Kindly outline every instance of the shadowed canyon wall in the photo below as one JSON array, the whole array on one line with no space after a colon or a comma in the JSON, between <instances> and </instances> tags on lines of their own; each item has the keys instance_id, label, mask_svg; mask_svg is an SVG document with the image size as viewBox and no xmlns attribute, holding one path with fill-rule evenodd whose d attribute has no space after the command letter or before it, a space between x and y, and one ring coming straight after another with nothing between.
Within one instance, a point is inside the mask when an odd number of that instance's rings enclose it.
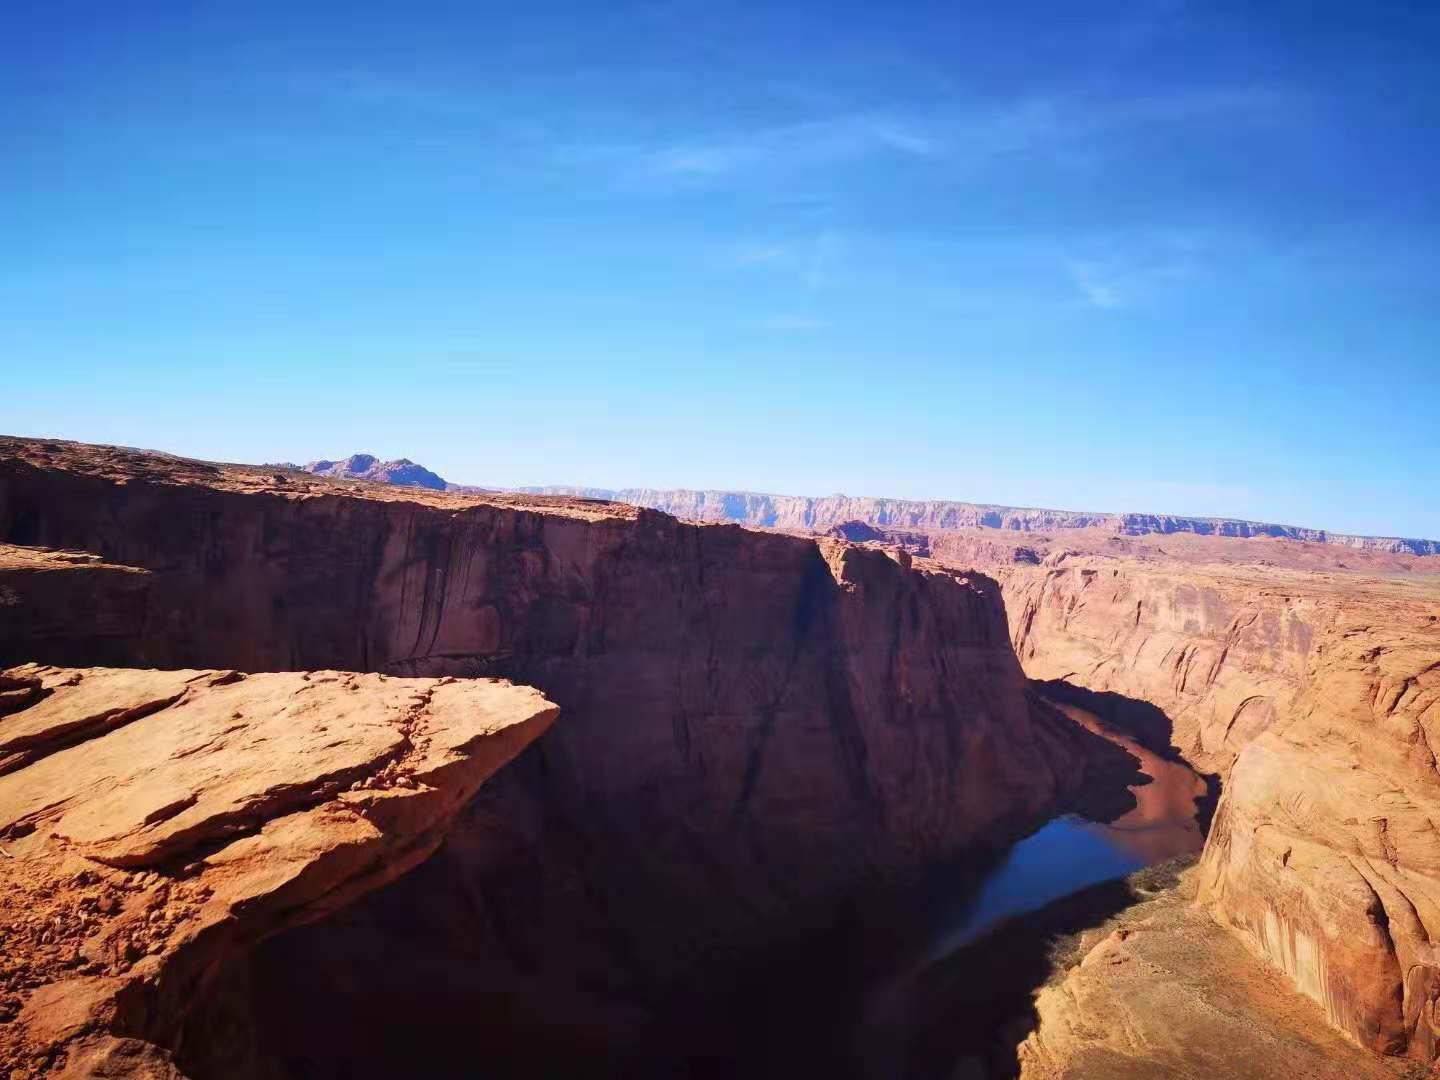
<instances>
[{"instance_id":1,"label":"shadowed canyon wall","mask_svg":"<svg viewBox=\"0 0 1440 1080\"><path fill-rule=\"evenodd\" d=\"M560 707L564 721L493 780L461 816L434 865L445 886L426 893L435 925L486 925L511 963L534 976L611 992L662 984L859 884L1013 838L1080 792L1097 739L1031 702L1009 643L998 586L984 575L955 573L853 545L679 522L661 513L576 500L468 496L354 485L111 449L11 440L0 463L0 537L24 548L0 577L19 616L0 635L3 659L276 670L336 668L410 676L497 675L536 687ZM99 636L66 633L66 610L82 615L87 606L127 612ZM76 548L104 561L53 554Z\"/></svg>"},{"instance_id":2,"label":"shadowed canyon wall","mask_svg":"<svg viewBox=\"0 0 1440 1080\"><path fill-rule=\"evenodd\" d=\"M250 1007L305 950L383 955L393 985L435 989L424 1006L439 1015L479 991L512 995L496 1026L544 1033L548 1010L592 1024L602 1047L629 1019L604 1012L616 1002L652 1000L699 967L711 972L854 890L949 857L1000 846L1079 797L1104 761L1094 738L1028 696L1026 676L1072 694L1156 752L1179 755L1224 784L1196 884L1200 904L1322 1006L1333 1025L1367 1048L1435 1061L1440 991L1440 790L1433 747L1440 744L1440 588L1421 575L1334 572L1334 549L1282 540L1165 538L1188 554L1176 559L1144 538L1110 537L1076 553L1034 534L926 531L845 524L842 538L808 538L678 521L660 512L575 498L458 494L319 479L294 472L206 464L110 448L6 439L0 451L0 661L286 670L351 669L401 676L498 675L540 688L565 719L470 799L435 858L331 927L259 957L224 993ZM386 1016L395 1002L368 989L362 965L349 974L355 1015ZM990 572L958 571L878 545L907 546ZM460 937L465 969L487 977L448 983ZM1199 557L1206 542L1243 554ZM1348 560L1411 559L1362 551Z\"/></svg>"}]
</instances>

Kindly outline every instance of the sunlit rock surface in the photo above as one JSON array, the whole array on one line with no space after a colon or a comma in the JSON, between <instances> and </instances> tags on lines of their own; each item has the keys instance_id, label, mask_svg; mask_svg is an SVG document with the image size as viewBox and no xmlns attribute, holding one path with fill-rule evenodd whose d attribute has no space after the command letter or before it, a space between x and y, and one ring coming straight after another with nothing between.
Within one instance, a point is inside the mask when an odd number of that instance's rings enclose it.
<instances>
[{"instance_id":1,"label":"sunlit rock surface","mask_svg":"<svg viewBox=\"0 0 1440 1080\"><path fill-rule=\"evenodd\" d=\"M327 916L399 877L430 855L482 783L550 727L558 711L536 691L493 680L412 679L334 672L243 674L233 671L56 668L31 664L0 671L0 849L1 979L0 1068L62 1070L68 1075L166 1075L197 1062L205 1075L238 1074L214 1065L206 1032L191 1023L194 1013L226 966L284 929Z\"/></svg>"}]
</instances>

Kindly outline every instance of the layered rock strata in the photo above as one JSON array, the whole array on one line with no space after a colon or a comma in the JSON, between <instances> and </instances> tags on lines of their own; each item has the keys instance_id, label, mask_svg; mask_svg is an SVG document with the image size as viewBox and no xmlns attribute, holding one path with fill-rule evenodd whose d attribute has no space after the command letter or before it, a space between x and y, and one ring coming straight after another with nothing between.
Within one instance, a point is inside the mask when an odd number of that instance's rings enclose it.
<instances>
[{"instance_id":1,"label":"layered rock strata","mask_svg":"<svg viewBox=\"0 0 1440 1080\"><path fill-rule=\"evenodd\" d=\"M848 525L877 529L946 532L969 529L1038 532L1057 530L1131 536L1186 534L1205 537L1286 539L1368 551L1421 556L1440 555L1440 541L1412 538L1363 536L1251 520L1166 514L1090 512L1018 507L947 500L915 500L837 495L818 497L707 489L604 488L562 485L512 489L528 494L555 495L619 502L664 511L684 520L728 522L795 532L822 532ZM450 483L406 458L382 463L370 454L357 454L341 461L319 460L301 467L289 463L279 467L321 475L477 493L504 490Z\"/></svg>"},{"instance_id":2,"label":"layered rock strata","mask_svg":"<svg viewBox=\"0 0 1440 1080\"><path fill-rule=\"evenodd\" d=\"M630 506L519 495L468 496L358 482L340 484L299 473L191 462L114 449L10 439L0 449L0 538L21 546L85 551L145 577L144 602L131 634L106 642L125 664L233 667L247 671L337 668L411 675L501 675L539 688L565 711L566 722L495 780L469 808L440 856L446 888L428 894L437 925L479 904L511 955L558 984L622 989L667 983L742 942L753 944L798 913L821 909L849 888L1013 838L1082 790L1094 737L1032 704L1008 640L999 589L991 579L844 543L688 523ZM46 658L82 662L91 646L78 635ZM111 587L97 575L89 580L98 599Z\"/></svg>"},{"instance_id":3,"label":"layered rock strata","mask_svg":"<svg viewBox=\"0 0 1440 1080\"><path fill-rule=\"evenodd\" d=\"M1433 579L1290 571L1272 567L1221 567L1052 553L1042 566L1002 570L1016 649L1030 676L1087 688L1129 718L1133 729L1220 777L1224 789L1201 867L1200 902L1322 1007L1331 1023L1370 1050L1435 1061L1440 1051L1435 1003L1440 994L1440 781L1434 748L1440 745L1440 584Z\"/></svg>"},{"instance_id":4,"label":"layered rock strata","mask_svg":"<svg viewBox=\"0 0 1440 1080\"><path fill-rule=\"evenodd\" d=\"M213 1065L209 1034L191 1024L196 1010L226 968L284 929L325 917L406 873L436 850L460 810L488 778L551 726L558 710L534 690L492 680L412 679L334 672L254 674L226 671L59 668L30 664L0 672L0 981L0 1068L12 1076L59 1069L69 1076L178 1076L189 1060L212 1064L206 1075L238 1075Z\"/></svg>"},{"instance_id":5,"label":"layered rock strata","mask_svg":"<svg viewBox=\"0 0 1440 1080\"><path fill-rule=\"evenodd\" d=\"M1421 556L1440 555L1440 540L1352 535L1318 529L1236 519L1159 514L1088 512L1014 507L945 500L911 500L837 495L820 497L776 495L734 491L634 488L618 490L557 486L524 490L613 500L666 511L686 520L725 521L792 531L824 531L851 521L874 527L942 531L977 529L1028 532L1060 530L1129 536L1186 534L1227 538L1273 538L1332 545L1343 548Z\"/></svg>"}]
</instances>

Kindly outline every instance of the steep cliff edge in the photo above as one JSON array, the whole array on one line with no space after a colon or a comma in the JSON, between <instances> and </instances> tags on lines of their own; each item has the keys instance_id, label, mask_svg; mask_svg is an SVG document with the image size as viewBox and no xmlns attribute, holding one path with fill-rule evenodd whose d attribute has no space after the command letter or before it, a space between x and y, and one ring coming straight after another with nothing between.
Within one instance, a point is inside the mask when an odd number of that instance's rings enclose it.
<instances>
[{"instance_id":1,"label":"steep cliff edge","mask_svg":"<svg viewBox=\"0 0 1440 1080\"><path fill-rule=\"evenodd\" d=\"M0 586L63 589L110 604L118 582L137 606L133 630L95 641L77 633L0 635L0 655L78 664L102 646L110 663L276 670L331 668L408 675L499 675L539 688L564 711L565 721L472 799L427 874L422 900L429 926L484 925L514 967L531 980L616 994L661 986L834 901L848 889L1013 838L1080 792L1096 738L1032 705L1008 640L999 587L990 579L847 544L680 522L656 512L577 499L442 493L187 461L123 450L9 439L0 448L0 537L25 549L15 562L51 559L56 548L93 553L104 570L0 571ZM427 947L450 947L441 933Z\"/></svg>"},{"instance_id":2,"label":"steep cliff edge","mask_svg":"<svg viewBox=\"0 0 1440 1080\"><path fill-rule=\"evenodd\" d=\"M1032 678L1060 680L1107 696L1151 741L1168 742L1195 766L1217 774L1225 786L1200 869L1199 901L1324 1008L1330 1022L1369 1049L1436 1061L1440 962L1440 778L1433 749L1440 741L1440 581L1422 577L1382 579L1361 575L1056 553L1041 565L1000 568L1017 652Z\"/></svg>"},{"instance_id":3,"label":"steep cliff edge","mask_svg":"<svg viewBox=\"0 0 1440 1080\"><path fill-rule=\"evenodd\" d=\"M197 1075L260 1075L197 1022L197 1009L229 967L287 928L325 917L404 874L434 852L462 807L487 779L550 726L558 711L535 690L490 680L409 679L331 672L244 675L234 671L54 668L29 664L0 672L0 987L0 1067L9 1077L61 1069L69 1076L179 1076L175 1065Z\"/></svg>"}]
</instances>

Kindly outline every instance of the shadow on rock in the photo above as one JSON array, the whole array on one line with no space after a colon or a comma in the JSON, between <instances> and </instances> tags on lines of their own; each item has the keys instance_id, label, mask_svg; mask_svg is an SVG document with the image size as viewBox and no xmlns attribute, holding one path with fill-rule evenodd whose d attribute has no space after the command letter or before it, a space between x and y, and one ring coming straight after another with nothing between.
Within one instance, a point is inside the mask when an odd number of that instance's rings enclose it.
<instances>
[{"instance_id":1,"label":"shadow on rock","mask_svg":"<svg viewBox=\"0 0 1440 1080\"><path fill-rule=\"evenodd\" d=\"M1195 856L1184 856L1119 879L1091 886L1003 924L991 933L935 962L919 978L909 1014L910 1044L907 1066L901 1075L912 1080L964 1077L968 1080L1013 1080L1020 1070L1015 1048L1036 1028L1033 994L1079 961L1080 935L1156 892L1177 885L1179 872L1194 862Z\"/></svg>"},{"instance_id":2,"label":"shadow on rock","mask_svg":"<svg viewBox=\"0 0 1440 1080\"><path fill-rule=\"evenodd\" d=\"M1174 723L1165 712L1150 702L1113 692L1094 691L1065 680L1032 680L1031 690L1050 700L1084 709L1118 732L1129 737L1149 751L1166 760L1190 766L1172 742ZM1203 832L1207 835L1221 791L1220 778L1215 774L1197 773L1205 782L1207 793L1196 802L1196 818Z\"/></svg>"}]
</instances>

